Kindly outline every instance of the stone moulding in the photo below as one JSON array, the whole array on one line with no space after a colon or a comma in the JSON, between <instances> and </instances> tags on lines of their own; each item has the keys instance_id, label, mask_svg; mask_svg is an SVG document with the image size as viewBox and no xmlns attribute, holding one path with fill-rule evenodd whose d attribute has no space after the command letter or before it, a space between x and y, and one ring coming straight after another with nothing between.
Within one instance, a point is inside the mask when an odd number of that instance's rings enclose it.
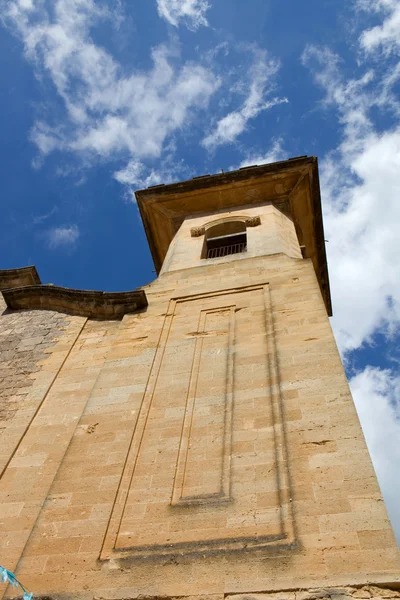
<instances>
[{"instance_id":1,"label":"stone moulding","mask_svg":"<svg viewBox=\"0 0 400 600\"><path fill-rule=\"evenodd\" d=\"M208 226L210 226L225 222L231 221L235 221L244 222L247 227L255 227L261 224L261 220L260 216L256 216L252 217L234 217L230 219L226 219L220 220L222 219L215 220L202 226L196 227L191 228L191 237L200 237L204 235Z\"/></svg>"},{"instance_id":2,"label":"stone moulding","mask_svg":"<svg viewBox=\"0 0 400 600\"><path fill-rule=\"evenodd\" d=\"M400 598L400 591L397 584L390 583L381 585L376 585L368 583L367 585L352 586L348 585L340 587L323 587L307 589L294 589L278 591L240 593L224 594L225 600L281 600L283 597L286 600L332 600L334 597L336 600L367 599L380 600L396 598Z\"/></svg>"},{"instance_id":3,"label":"stone moulding","mask_svg":"<svg viewBox=\"0 0 400 600\"><path fill-rule=\"evenodd\" d=\"M203 554L261 548L285 548L290 552L297 547L295 516L293 510L285 427L283 417L283 400L278 366L271 292L267 283L172 298L166 313L158 347L141 401L137 423L133 429L131 441L121 475L100 556L101 561L166 557L184 554ZM261 522L256 532L242 528L240 510L235 507L235 492L231 490L235 476L232 446L235 388L241 376L236 364L239 357L232 350L245 333L236 316L242 305L248 306L257 301L263 310L259 317L265 336L264 352L266 369L263 373L261 401L274 433L264 450L274 457L270 488L276 490L275 500L265 521ZM165 394L165 374L169 372L171 364L181 364L181 378L188 382L186 396L181 402L181 422L178 428L178 443L170 451L167 465L172 466L171 489L157 488L157 478L166 476L156 470L148 473L152 481L150 488L145 491L141 489L136 477L137 471L150 448L146 439L152 439L152 410ZM214 359L216 385L222 384L220 400L224 418L214 432L218 441L219 476L215 481L202 480L196 483L196 455L189 455L198 434L195 415L197 398L201 397L202 383L208 371L201 372L201 364L206 365L212 345L207 344L207 318L213 314L220 317L219 326L213 319L209 325L213 333L218 326L220 345L229 350L220 356L220 362ZM172 541L162 525L167 522L172 525L184 516L192 515L194 520L202 514L216 519L222 505L233 520L232 527L226 531L210 526L205 537L199 537L195 529L179 527ZM188 303L193 303L193 325L197 322L196 339L187 362L171 350L181 334ZM134 510L138 498L158 492L159 511L150 524L142 518L137 518L131 534L130 511ZM152 527L161 528L157 541L152 541ZM271 524L271 513L276 520Z\"/></svg>"},{"instance_id":4,"label":"stone moulding","mask_svg":"<svg viewBox=\"0 0 400 600\"><path fill-rule=\"evenodd\" d=\"M1 270L0 268L0 290L24 286L28 286L41 284L41 281L35 266L28 266L20 268Z\"/></svg>"},{"instance_id":5,"label":"stone moulding","mask_svg":"<svg viewBox=\"0 0 400 600\"><path fill-rule=\"evenodd\" d=\"M204 235L205 233L205 227L203 226L199 227L195 227L191 229L191 237L200 237Z\"/></svg>"},{"instance_id":6,"label":"stone moulding","mask_svg":"<svg viewBox=\"0 0 400 600\"><path fill-rule=\"evenodd\" d=\"M56 311L89 318L102 319L120 319L126 314L138 311L148 306L145 292L141 290L122 292L109 292L73 289L50 285L44 285L39 284L1 290L8 309L35 309Z\"/></svg>"},{"instance_id":7,"label":"stone moulding","mask_svg":"<svg viewBox=\"0 0 400 600\"><path fill-rule=\"evenodd\" d=\"M255 216L247 218L246 217L245 223L247 227L255 227L261 225L261 220L260 216Z\"/></svg>"}]
</instances>

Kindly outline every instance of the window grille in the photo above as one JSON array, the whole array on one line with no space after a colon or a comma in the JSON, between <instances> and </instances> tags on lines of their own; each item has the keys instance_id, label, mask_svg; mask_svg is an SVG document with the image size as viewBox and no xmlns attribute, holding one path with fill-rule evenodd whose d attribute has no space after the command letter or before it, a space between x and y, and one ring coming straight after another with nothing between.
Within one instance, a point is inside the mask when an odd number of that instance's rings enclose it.
<instances>
[{"instance_id":1,"label":"window grille","mask_svg":"<svg viewBox=\"0 0 400 600\"><path fill-rule=\"evenodd\" d=\"M237 233L212 237L207 238L205 242L206 244L205 252L203 256L208 259L216 258L241 253L247 251L247 238L245 230L244 232Z\"/></svg>"},{"instance_id":2,"label":"window grille","mask_svg":"<svg viewBox=\"0 0 400 600\"><path fill-rule=\"evenodd\" d=\"M245 252L247 248L246 242L239 242L239 243L222 246L214 248L207 248L207 258L215 258L238 253Z\"/></svg>"}]
</instances>

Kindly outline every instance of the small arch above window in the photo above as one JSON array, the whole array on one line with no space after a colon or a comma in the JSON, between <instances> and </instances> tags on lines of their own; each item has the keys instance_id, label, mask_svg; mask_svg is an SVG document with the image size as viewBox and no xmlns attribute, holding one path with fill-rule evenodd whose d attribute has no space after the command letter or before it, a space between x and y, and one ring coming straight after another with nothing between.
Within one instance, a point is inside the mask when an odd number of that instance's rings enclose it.
<instances>
[{"instance_id":1,"label":"small arch above window","mask_svg":"<svg viewBox=\"0 0 400 600\"><path fill-rule=\"evenodd\" d=\"M229 218L229 222L233 222L233 221L245 223L246 228L251 227L255 227L261 224L260 216L255 216L251 217L233 217ZM190 231L191 237L200 237L204 235L207 229L214 226L211 222L207 224L195 227L192 227ZM215 225L226 222L225 220L217 220L219 221L214 221Z\"/></svg>"},{"instance_id":2,"label":"small arch above window","mask_svg":"<svg viewBox=\"0 0 400 600\"><path fill-rule=\"evenodd\" d=\"M246 225L244 221L234 221L220 222L211 227L207 228L203 245L202 258L206 259L215 258L241 253L247 251L247 242Z\"/></svg>"}]
</instances>

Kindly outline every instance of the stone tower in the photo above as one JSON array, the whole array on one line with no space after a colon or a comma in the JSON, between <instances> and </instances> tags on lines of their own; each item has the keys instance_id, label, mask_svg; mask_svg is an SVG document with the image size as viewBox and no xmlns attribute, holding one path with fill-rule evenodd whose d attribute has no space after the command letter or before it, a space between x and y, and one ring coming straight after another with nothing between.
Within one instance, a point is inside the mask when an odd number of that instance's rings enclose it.
<instances>
[{"instance_id":1,"label":"stone tower","mask_svg":"<svg viewBox=\"0 0 400 600\"><path fill-rule=\"evenodd\" d=\"M0 272L6 310L0 320L7 351L0 387L4 417L0 449L2 463L0 528L3 535L0 562L16 573L37 597L118 600L140 598L232 600L302 600L333 597L378 598L400 597L400 558L328 320L331 309L316 158L299 158L142 190L136 196L159 278L137 291L118 294L72 290L42 285L34 268Z\"/></svg>"}]
</instances>

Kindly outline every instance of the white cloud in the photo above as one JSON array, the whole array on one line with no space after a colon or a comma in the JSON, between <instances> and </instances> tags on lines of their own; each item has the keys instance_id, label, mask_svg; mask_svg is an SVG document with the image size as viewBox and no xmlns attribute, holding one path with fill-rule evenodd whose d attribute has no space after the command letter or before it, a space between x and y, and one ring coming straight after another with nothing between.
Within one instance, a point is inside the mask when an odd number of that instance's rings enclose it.
<instances>
[{"instance_id":1,"label":"white cloud","mask_svg":"<svg viewBox=\"0 0 400 600\"><path fill-rule=\"evenodd\" d=\"M274 87L273 78L279 68L279 64L275 61L268 59L265 52L257 51L255 54L255 61L249 70L248 77L249 81L246 87L249 90L247 96L240 109L231 112L217 122L215 129L203 139L202 143L207 149L212 150L219 145L231 143L235 141L237 137L247 129L248 122L258 116L261 112L269 109L278 104L287 102L287 98L270 97Z\"/></svg>"},{"instance_id":2,"label":"white cloud","mask_svg":"<svg viewBox=\"0 0 400 600\"><path fill-rule=\"evenodd\" d=\"M398 275L400 240L397 230L400 218L400 126L398 122L400 103L394 88L400 77L399 65L390 60L389 48L393 48L387 35L385 41L376 34L387 30L385 18L382 27L367 31L360 38L360 49L370 51L360 56L381 59L380 50L384 48L384 61L380 60L376 70L368 69L360 62L360 77L348 81L341 72L341 60L327 49L308 47L303 55L303 61L311 70L317 83L324 91L323 107L331 111L331 118L338 117L340 141L336 148L325 157L320 166L325 229L334 313L332 323L336 339L345 361L351 351L357 350L367 343L372 343L377 332L384 333L387 340L398 333L400 322L400 279ZM400 376L390 370L369 367L351 379L350 385L364 432L391 519L400 542L400 515L398 499L400 495L398 472L400 460L399 440L400 436ZM394 5L393 0L362 0L362 9L387 8L389 14ZM377 125L375 120L377 113L380 118Z\"/></svg>"},{"instance_id":3,"label":"white cloud","mask_svg":"<svg viewBox=\"0 0 400 600\"><path fill-rule=\"evenodd\" d=\"M147 169L144 164L139 161L133 159L122 169L114 173L114 178L122 184L128 186L128 197L135 201L134 191L138 189L143 189L154 185L165 184L191 178L196 173L189 169L183 160L177 160L173 152L163 158L162 165L157 168Z\"/></svg>"},{"instance_id":4,"label":"white cloud","mask_svg":"<svg viewBox=\"0 0 400 600\"><path fill-rule=\"evenodd\" d=\"M134 160L129 161L127 165L122 169L114 173L114 178L118 181L123 184L134 185L139 181L143 174L144 166L140 161L132 159Z\"/></svg>"},{"instance_id":5,"label":"white cloud","mask_svg":"<svg viewBox=\"0 0 400 600\"><path fill-rule=\"evenodd\" d=\"M80 235L79 227L74 224L72 225L56 227L52 228L46 232L46 236L50 248L54 249L62 247L71 248L75 245Z\"/></svg>"},{"instance_id":6,"label":"white cloud","mask_svg":"<svg viewBox=\"0 0 400 600\"><path fill-rule=\"evenodd\" d=\"M205 15L210 6L207 0L157 0L158 15L177 28L181 22L185 23L189 29L195 30L202 26L208 26L208 22Z\"/></svg>"},{"instance_id":7,"label":"white cloud","mask_svg":"<svg viewBox=\"0 0 400 600\"><path fill-rule=\"evenodd\" d=\"M245 158L241 161L239 165L230 167L230 170L234 170L242 168L249 166L258 165L262 165L284 160L287 155L282 146L282 142L281 138L276 140L272 140L272 144L269 150L265 153L261 153L247 152Z\"/></svg>"},{"instance_id":8,"label":"white cloud","mask_svg":"<svg viewBox=\"0 0 400 600\"><path fill-rule=\"evenodd\" d=\"M375 51L380 49L387 55L400 52L400 5L398 0L359 0L358 7L363 10L367 10L371 12L383 12L385 16L383 23L363 32L360 38L361 46L368 52Z\"/></svg>"},{"instance_id":9,"label":"white cloud","mask_svg":"<svg viewBox=\"0 0 400 600\"><path fill-rule=\"evenodd\" d=\"M400 239L393 224L400 222L400 127L394 126L381 133L376 130L370 114L373 107L383 109L382 94L387 98L386 73L379 76L369 71L358 79L345 81L340 73L338 58L325 49L308 48L303 56L303 60L313 71L316 80L325 90L325 103L336 110L341 127L342 139L337 149L328 155L321 163L321 180L324 203L325 237L329 240L327 247L334 311L333 326L340 349L344 352L358 348L367 341L379 330L394 331L400 325L400 280L398 276L398 257L400 253Z\"/></svg>"},{"instance_id":10,"label":"white cloud","mask_svg":"<svg viewBox=\"0 0 400 600\"><path fill-rule=\"evenodd\" d=\"M152 51L153 66L147 72L133 69L128 74L122 67L103 47L96 45L91 36L92 27L103 19L113 19L112 13L99 2L92 0L55 0L49 10L44 0L37 0L34 6L27 0L0 0L3 22L21 38L27 59L33 63L39 76L49 75L66 108L66 119L53 125L47 119L37 120L30 135L44 156L56 149L76 152L88 159L107 159L125 155L130 160L159 157L167 138L176 130L189 123L195 110L206 108L210 97L219 86L219 80L209 69L190 61L176 67L179 57L174 47L160 46Z\"/></svg>"},{"instance_id":11,"label":"white cloud","mask_svg":"<svg viewBox=\"0 0 400 600\"><path fill-rule=\"evenodd\" d=\"M34 6L33 4L33 0L19 0L19 3L22 8L29 10L33 10Z\"/></svg>"},{"instance_id":12,"label":"white cloud","mask_svg":"<svg viewBox=\"0 0 400 600\"><path fill-rule=\"evenodd\" d=\"M362 147L352 156L348 153L336 155L322 164L322 178L323 192L326 204L325 226L328 243L328 255L335 313L333 324L338 342L343 351L357 348L370 339L378 329L394 330L400 324L400 281L398 275L398 258L400 254L400 239L393 224L400 222L400 208L398 200L400 192L400 128L380 134L372 131L362 139ZM337 160L332 172L332 163ZM351 171L346 178L346 170Z\"/></svg>"},{"instance_id":13,"label":"white cloud","mask_svg":"<svg viewBox=\"0 0 400 600\"><path fill-rule=\"evenodd\" d=\"M65 107L64 115L52 111L48 101L41 117L35 121L29 136L40 152L32 164L39 168L47 155L57 150L76 153L87 166L94 162L119 159L126 165L116 170L115 178L124 185L140 187L186 177L186 169L169 161L169 145L175 133L189 128L201 111L206 111L210 99L221 85L228 91L223 98L240 96L241 106L220 120L202 143L209 149L233 141L246 130L251 119L275 105L288 100L273 96L275 75L280 65L254 46L240 49L246 63L225 72L217 62L216 54L205 53L204 62L182 61L174 44L157 46L151 52L152 66L146 70L126 69L103 47L95 43L93 33L100 22L108 19L114 23L114 14L108 4L91 0L54 0L51 7L46 0L0 0L2 21L23 41L26 58L32 63L39 78L49 77ZM209 6L207 2L166 2L159 2L159 10L174 23L185 20L193 26L206 23L205 13ZM229 48L223 43L217 47L227 53ZM155 164L162 155L164 164L160 167ZM248 67L249 52L252 61Z\"/></svg>"},{"instance_id":14,"label":"white cloud","mask_svg":"<svg viewBox=\"0 0 400 600\"><path fill-rule=\"evenodd\" d=\"M215 131L206 136L202 144L209 149L233 141L248 128L248 123L262 112L287 100L274 96L274 77L280 65L255 46L236 48L244 57L244 63L227 70L217 62L217 55L229 53L227 43L219 44L213 53L205 53L203 61L182 61L177 46L172 43L154 48L151 53L152 64L146 71L122 66L103 46L96 44L93 36L100 21L109 20L115 26L115 10L111 10L110 3L92 0L54 0L53 4L44 0L0 0L1 19L22 41L26 58L32 63L39 79L49 78L66 108L61 117L58 107L52 112L49 100L31 129L30 138L40 151L31 164L40 169L45 157L56 150L77 154L86 166L98 161L121 160L126 164L116 170L115 178L124 185L140 187L158 183L163 178L168 181L186 177L186 168L168 163L169 145L175 132L188 131L190 126L208 106L210 99L220 86L225 90L219 106L229 99L240 97L241 106L215 123ZM203 0L195 1L160 0L158 6L160 12L175 25L184 21L193 27L206 23L205 14L210 5ZM114 8L121 13L119 0L114 0ZM164 164L160 167L155 163L162 155Z\"/></svg>"},{"instance_id":15,"label":"white cloud","mask_svg":"<svg viewBox=\"0 0 400 600\"><path fill-rule=\"evenodd\" d=\"M392 524L397 534L398 541L400 544L400 513L399 509L400 481L397 471L400 460L400 376L388 370L369 367L351 379L350 383L354 400L363 430L379 481Z\"/></svg>"},{"instance_id":16,"label":"white cloud","mask_svg":"<svg viewBox=\"0 0 400 600\"><path fill-rule=\"evenodd\" d=\"M41 215L39 215L32 217L32 224L35 225L41 224L54 215L58 211L58 207L57 206L53 206L48 212Z\"/></svg>"}]
</instances>

